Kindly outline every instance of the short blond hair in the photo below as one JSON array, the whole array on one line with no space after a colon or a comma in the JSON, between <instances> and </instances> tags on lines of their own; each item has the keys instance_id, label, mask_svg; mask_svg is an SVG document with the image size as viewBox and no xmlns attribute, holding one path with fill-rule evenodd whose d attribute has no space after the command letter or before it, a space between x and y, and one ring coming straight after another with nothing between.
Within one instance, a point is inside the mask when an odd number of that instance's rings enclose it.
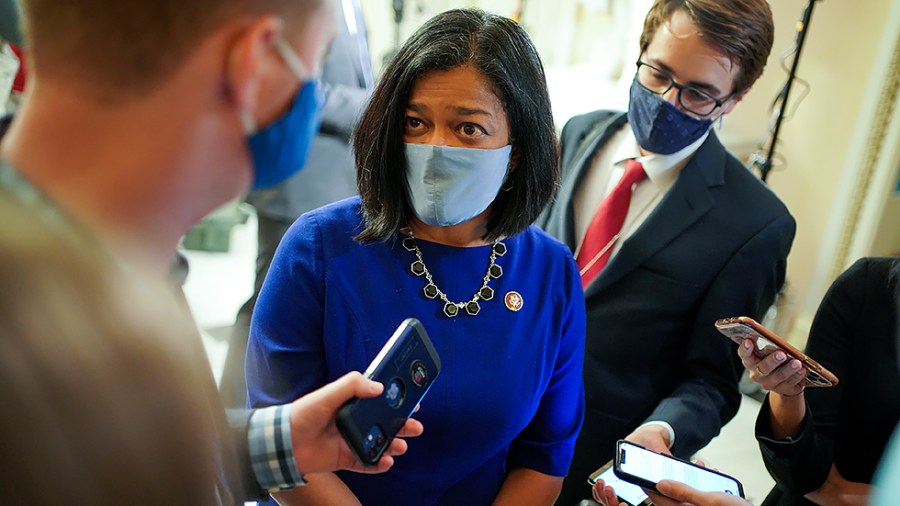
<instances>
[{"instance_id":1,"label":"short blond hair","mask_svg":"<svg viewBox=\"0 0 900 506\"><path fill-rule=\"evenodd\" d=\"M225 23L243 16L271 14L284 18L289 22L318 7L326 0L22 0L26 42L35 74L84 79L95 86L124 93L147 91L172 74L203 39Z\"/></svg>"}]
</instances>

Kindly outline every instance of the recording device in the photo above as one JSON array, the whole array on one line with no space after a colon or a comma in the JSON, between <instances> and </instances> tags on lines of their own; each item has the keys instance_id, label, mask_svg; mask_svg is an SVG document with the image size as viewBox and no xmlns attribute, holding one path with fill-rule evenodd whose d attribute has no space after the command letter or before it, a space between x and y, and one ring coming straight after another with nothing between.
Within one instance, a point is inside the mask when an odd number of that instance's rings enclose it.
<instances>
[{"instance_id":1,"label":"recording device","mask_svg":"<svg viewBox=\"0 0 900 506\"><path fill-rule=\"evenodd\" d=\"M638 445L622 440L618 440L613 470L620 479L648 489L656 490L656 486L660 481L668 479L683 483L701 492L719 492L744 497L743 488L740 482L735 478L674 457L657 453Z\"/></svg>"},{"instance_id":2,"label":"recording device","mask_svg":"<svg viewBox=\"0 0 900 506\"><path fill-rule=\"evenodd\" d=\"M754 354L759 358L763 358L776 351L781 350L790 357L801 361L804 366L809 372L803 384L810 387L830 387L838 384L839 380L833 373L749 317L742 316L716 320L715 326L719 332L728 337L733 341L740 345L744 339L750 339L754 341Z\"/></svg>"},{"instance_id":3,"label":"recording device","mask_svg":"<svg viewBox=\"0 0 900 506\"><path fill-rule=\"evenodd\" d=\"M377 355L364 374L368 378L382 383L384 387L382 394L374 398L352 399L339 409L336 419L337 428L359 461L368 466L375 465L431 386L441 371L441 361L422 324L416 318L407 318L398 328Z\"/></svg>"},{"instance_id":4,"label":"recording device","mask_svg":"<svg viewBox=\"0 0 900 506\"><path fill-rule=\"evenodd\" d=\"M615 460L611 460L603 466L599 468L588 477L588 483L593 486L598 481L602 479L605 485L613 488L619 500L631 506L652 506L652 503L646 493L638 486L620 479L615 473L613 468Z\"/></svg>"}]
</instances>

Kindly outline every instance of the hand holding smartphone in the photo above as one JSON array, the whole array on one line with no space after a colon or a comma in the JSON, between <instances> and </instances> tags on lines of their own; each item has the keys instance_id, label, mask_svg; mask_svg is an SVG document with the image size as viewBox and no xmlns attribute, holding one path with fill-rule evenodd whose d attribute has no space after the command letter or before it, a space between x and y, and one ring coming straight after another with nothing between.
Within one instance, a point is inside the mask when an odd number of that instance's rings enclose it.
<instances>
[{"instance_id":1,"label":"hand holding smartphone","mask_svg":"<svg viewBox=\"0 0 900 506\"><path fill-rule=\"evenodd\" d=\"M663 480L672 480L680 482L702 492L722 492L740 497L744 497L742 484L735 478L674 457L654 452L643 447L623 440L618 440L613 470L617 476L624 481L656 491L656 484Z\"/></svg>"},{"instance_id":2,"label":"hand holding smartphone","mask_svg":"<svg viewBox=\"0 0 900 506\"><path fill-rule=\"evenodd\" d=\"M805 386L814 387L830 387L838 384L839 380L833 373L749 317L742 316L722 319L715 322L715 326L719 332L726 336L739 345L746 339L751 339L755 343L754 354L759 358L764 358L776 351L780 350L790 357L799 360L809 372L804 382Z\"/></svg>"},{"instance_id":3,"label":"hand holding smartphone","mask_svg":"<svg viewBox=\"0 0 900 506\"><path fill-rule=\"evenodd\" d=\"M616 476L614 469L614 459L610 461L592 473L588 478L588 483L593 486L597 481L602 480L606 486L612 487L620 501L632 506L648 506L652 504L650 499L641 487L623 480Z\"/></svg>"},{"instance_id":4,"label":"hand holding smartphone","mask_svg":"<svg viewBox=\"0 0 900 506\"><path fill-rule=\"evenodd\" d=\"M416 318L408 318L402 323L380 351L364 373L365 377L384 384L384 391L377 397L351 400L338 410L336 422L339 431L359 461L368 466L375 465L431 386L441 371L441 361L422 324Z\"/></svg>"}]
</instances>

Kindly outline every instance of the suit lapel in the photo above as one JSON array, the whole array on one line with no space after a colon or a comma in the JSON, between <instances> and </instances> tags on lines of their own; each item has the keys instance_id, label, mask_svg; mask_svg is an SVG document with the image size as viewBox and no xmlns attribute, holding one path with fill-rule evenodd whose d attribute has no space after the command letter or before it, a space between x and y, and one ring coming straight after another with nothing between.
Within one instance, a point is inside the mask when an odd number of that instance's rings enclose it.
<instances>
[{"instance_id":1,"label":"suit lapel","mask_svg":"<svg viewBox=\"0 0 900 506\"><path fill-rule=\"evenodd\" d=\"M725 151L712 131L710 136L680 173L675 183L648 218L632 236L628 238L607 266L585 290L586 297L600 292L625 276L666 245L681 234L716 205L708 187L722 184L724 171Z\"/></svg>"},{"instance_id":2,"label":"suit lapel","mask_svg":"<svg viewBox=\"0 0 900 506\"><path fill-rule=\"evenodd\" d=\"M579 149L572 158L571 165L572 169L568 173L559 190L558 201L566 203L562 210L564 214L561 221L562 228L556 236L562 239L574 253L578 240L575 236L574 211L573 199L574 193L581 183L599 146L605 144L609 137L617 131L625 120L625 115L621 114L612 116L606 120L599 123L592 129L588 133L579 145Z\"/></svg>"}]
</instances>

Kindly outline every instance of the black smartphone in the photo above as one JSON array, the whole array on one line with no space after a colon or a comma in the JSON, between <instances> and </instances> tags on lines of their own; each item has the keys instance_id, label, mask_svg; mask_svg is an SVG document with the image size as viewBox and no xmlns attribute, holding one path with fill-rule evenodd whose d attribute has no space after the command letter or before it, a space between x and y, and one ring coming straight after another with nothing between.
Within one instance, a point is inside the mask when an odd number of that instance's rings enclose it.
<instances>
[{"instance_id":1,"label":"black smartphone","mask_svg":"<svg viewBox=\"0 0 900 506\"><path fill-rule=\"evenodd\" d=\"M744 497L742 484L735 478L674 457L657 453L643 447L623 440L618 440L613 472L621 479L647 489L656 490L656 484L660 481L667 479L680 482L700 491L709 492L721 492Z\"/></svg>"},{"instance_id":2,"label":"black smartphone","mask_svg":"<svg viewBox=\"0 0 900 506\"><path fill-rule=\"evenodd\" d=\"M616 475L613 468L615 460L611 460L588 476L588 483L593 486L598 480L602 479L605 485L613 487L619 500L631 506L651 506L652 503L647 495L641 487L622 480Z\"/></svg>"},{"instance_id":3,"label":"black smartphone","mask_svg":"<svg viewBox=\"0 0 900 506\"><path fill-rule=\"evenodd\" d=\"M407 318L398 328L383 347L364 373L366 377L384 384L384 391L377 397L351 400L339 409L336 419L336 424L339 431L359 461L365 465L375 465L441 372L441 361L422 324L416 318Z\"/></svg>"}]
</instances>

